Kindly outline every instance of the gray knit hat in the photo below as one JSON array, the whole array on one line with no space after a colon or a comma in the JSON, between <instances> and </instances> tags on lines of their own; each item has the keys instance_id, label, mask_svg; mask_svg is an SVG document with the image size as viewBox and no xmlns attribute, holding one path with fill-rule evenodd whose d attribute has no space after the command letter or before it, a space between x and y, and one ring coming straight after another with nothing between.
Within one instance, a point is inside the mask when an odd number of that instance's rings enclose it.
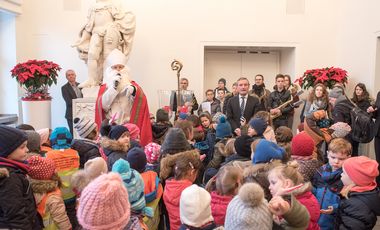
<instances>
[{"instance_id":1,"label":"gray knit hat","mask_svg":"<svg viewBox=\"0 0 380 230\"><path fill-rule=\"evenodd\" d=\"M40 152L40 148L41 138L39 134L35 131L31 130L26 130L25 132L27 136L27 148L28 148L30 152L38 153Z\"/></svg>"},{"instance_id":2,"label":"gray knit hat","mask_svg":"<svg viewBox=\"0 0 380 230\"><path fill-rule=\"evenodd\" d=\"M342 87L338 86L336 87L334 87L329 93L329 97L332 98L338 98L340 96L344 95L344 89Z\"/></svg>"},{"instance_id":3,"label":"gray knit hat","mask_svg":"<svg viewBox=\"0 0 380 230\"><path fill-rule=\"evenodd\" d=\"M187 140L185 135L182 129L178 128L170 128L167 133L161 146L161 153L176 153L188 150L192 149L188 141Z\"/></svg>"},{"instance_id":4,"label":"gray knit hat","mask_svg":"<svg viewBox=\"0 0 380 230\"><path fill-rule=\"evenodd\" d=\"M95 122L86 117L83 117L81 118L78 117L74 119L74 127L80 137L85 138L95 129L97 128L97 126Z\"/></svg>"},{"instance_id":5,"label":"gray knit hat","mask_svg":"<svg viewBox=\"0 0 380 230\"><path fill-rule=\"evenodd\" d=\"M263 230L271 230L273 223L272 215L268 208L268 202L264 198L264 192L262 188L258 184L254 183L246 183L241 187L237 196L229 203L226 214L225 224L224 226L226 230L233 230L237 229L242 230L248 230L253 228Z\"/></svg>"}]
</instances>

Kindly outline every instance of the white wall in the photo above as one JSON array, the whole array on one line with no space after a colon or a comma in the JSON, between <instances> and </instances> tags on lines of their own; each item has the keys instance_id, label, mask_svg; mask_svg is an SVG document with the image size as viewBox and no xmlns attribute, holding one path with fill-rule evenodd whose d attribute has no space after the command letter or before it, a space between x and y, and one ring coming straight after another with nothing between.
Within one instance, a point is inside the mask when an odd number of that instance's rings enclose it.
<instances>
[{"instance_id":1,"label":"white wall","mask_svg":"<svg viewBox=\"0 0 380 230\"><path fill-rule=\"evenodd\" d=\"M0 11L0 90L1 94L0 99L0 114L18 114L18 89L17 85L16 80L11 77L10 71L16 63L16 44L15 37L16 39L15 24L16 19L14 15L10 14Z\"/></svg>"},{"instance_id":2,"label":"white wall","mask_svg":"<svg viewBox=\"0 0 380 230\"><path fill-rule=\"evenodd\" d=\"M151 112L158 108L157 89L175 89L177 85L175 72L171 71L170 64L175 57L184 63L182 74L190 79L190 86L195 92L198 98L202 98L203 86L203 53L204 45L209 43L229 46L247 44L251 46L272 46L290 44L298 46L295 52L296 66L294 75L298 77L307 69L329 66L339 66L349 70L354 82L365 77L367 85L374 80L374 70L370 68L374 54L367 55L376 44L372 39L374 32L380 29L380 20L376 11L380 6L376 0L369 1L365 4L352 0L347 1L337 0L305 0L305 14L286 14L287 0L241 0L237 1L217 0L129 0L124 3L136 14L137 26L133 48L129 62L133 78L142 86L148 97ZM78 58L75 50L69 46L77 39L78 30L85 21L88 7L95 1L82 0L74 10L64 10L66 0L34 0L24 2L22 15L17 18L17 61L23 61L33 58L48 59L61 64L64 69L72 68L77 71L78 79L82 82L86 77L85 64ZM58 83L51 90L53 96L52 127L65 124L64 115L65 106L60 94L60 88L65 82L63 70ZM336 12L348 11L340 14Z\"/></svg>"}]
</instances>

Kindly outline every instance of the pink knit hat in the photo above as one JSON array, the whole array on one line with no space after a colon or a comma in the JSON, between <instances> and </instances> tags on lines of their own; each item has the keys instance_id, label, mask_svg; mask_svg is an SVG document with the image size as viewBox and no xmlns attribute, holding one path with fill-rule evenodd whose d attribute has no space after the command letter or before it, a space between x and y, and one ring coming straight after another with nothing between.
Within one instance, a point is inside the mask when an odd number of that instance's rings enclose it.
<instances>
[{"instance_id":1,"label":"pink knit hat","mask_svg":"<svg viewBox=\"0 0 380 230\"><path fill-rule=\"evenodd\" d=\"M101 175L94 180L82 191L80 201L79 207L77 211L77 217L79 222L83 228L92 230L111 229L120 230L125 228L130 219L130 204L128 198L128 193L119 174L110 172L110 173Z\"/></svg>"},{"instance_id":2,"label":"pink knit hat","mask_svg":"<svg viewBox=\"0 0 380 230\"><path fill-rule=\"evenodd\" d=\"M130 135L131 140L134 140L139 139L140 133L140 128L135 124L131 123L127 123L123 125L128 128Z\"/></svg>"},{"instance_id":3,"label":"pink knit hat","mask_svg":"<svg viewBox=\"0 0 380 230\"><path fill-rule=\"evenodd\" d=\"M345 160L343 164L343 168L349 177L358 187L350 190L359 192L372 190L377 186L376 182L376 178L379 174L378 165L377 161L376 161L364 156L360 156L356 157L352 157Z\"/></svg>"},{"instance_id":4,"label":"pink knit hat","mask_svg":"<svg viewBox=\"0 0 380 230\"><path fill-rule=\"evenodd\" d=\"M147 159L147 162L151 164L157 163L158 159L160 155L160 152L161 146L156 143L150 142L152 143L147 144L144 149L145 154Z\"/></svg>"},{"instance_id":5,"label":"pink knit hat","mask_svg":"<svg viewBox=\"0 0 380 230\"><path fill-rule=\"evenodd\" d=\"M49 158L44 158L40 156L33 156L28 159L28 162L30 169L28 174L31 178L39 180L50 180L54 174L56 170L55 164L53 160Z\"/></svg>"},{"instance_id":6,"label":"pink knit hat","mask_svg":"<svg viewBox=\"0 0 380 230\"><path fill-rule=\"evenodd\" d=\"M295 136L293 137L291 147L291 154L297 156L311 156L313 153L314 148L315 144L312 138L304 131L302 131Z\"/></svg>"}]
</instances>

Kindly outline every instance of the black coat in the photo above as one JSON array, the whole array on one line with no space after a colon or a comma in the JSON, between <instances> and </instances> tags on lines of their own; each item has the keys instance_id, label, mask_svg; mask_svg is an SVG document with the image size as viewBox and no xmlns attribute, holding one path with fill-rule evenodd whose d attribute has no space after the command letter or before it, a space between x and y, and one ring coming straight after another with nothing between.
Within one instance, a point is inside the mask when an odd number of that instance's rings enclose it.
<instances>
[{"instance_id":1,"label":"black coat","mask_svg":"<svg viewBox=\"0 0 380 230\"><path fill-rule=\"evenodd\" d=\"M338 98L336 103L332 111L332 118L334 122L334 123L341 122L347 123L347 124L351 126L351 117L350 112L354 107L354 106L345 96L341 96L342 98Z\"/></svg>"},{"instance_id":2,"label":"black coat","mask_svg":"<svg viewBox=\"0 0 380 230\"><path fill-rule=\"evenodd\" d=\"M71 148L77 151L79 155L80 159L80 164L79 168L82 169L84 168L84 164L89 160L97 157L101 157L101 155L99 151L99 147L96 143L89 141L91 140L79 139L74 139L71 145Z\"/></svg>"},{"instance_id":3,"label":"black coat","mask_svg":"<svg viewBox=\"0 0 380 230\"><path fill-rule=\"evenodd\" d=\"M104 152L107 157L107 162L108 170L111 171L113 165L117 160L121 158L125 160L127 160L127 153L129 149L129 146L121 144L115 140L112 140L108 138L102 138L101 142L101 146L104 150Z\"/></svg>"},{"instance_id":4,"label":"black coat","mask_svg":"<svg viewBox=\"0 0 380 230\"><path fill-rule=\"evenodd\" d=\"M74 91L69 82L68 82L63 86L61 88L62 95L65 101L66 105L66 109L65 118L67 119L71 119L73 118L72 111L72 100L77 98L75 91ZM79 83L75 83L78 85L79 85Z\"/></svg>"},{"instance_id":5,"label":"black coat","mask_svg":"<svg viewBox=\"0 0 380 230\"><path fill-rule=\"evenodd\" d=\"M380 201L378 188L371 191L358 193L356 192L351 192L348 199L342 199L338 210L338 214L335 223L336 223L335 228L340 230L347 229L363 230L372 229L375 225L377 221L377 216L380 215Z\"/></svg>"},{"instance_id":6,"label":"black coat","mask_svg":"<svg viewBox=\"0 0 380 230\"><path fill-rule=\"evenodd\" d=\"M228 101L227 110L227 118L230 123L233 132L236 128L240 128L240 115L241 111L240 110L239 95L237 95L233 97ZM255 97L247 95L245 107L243 115L247 122L248 123L249 121L253 116L260 109L259 100Z\"/></svg>"},{"instance_id":7,"label":"black coat","mask_svg":"<svg viewBox=\"0 0 380 230\"><path fill-rule=\"evenodd\" d=\"M9 177L0 177L0 229L18 229L27 230L42 229L41 220L38 214L36 204L30 184L26 176L27 171L16 164L9 163L7 160L0 159L0 168L6 168L9 172Z\"/></svg>"},{"instance_id":8,"label":"black coat","mask_svg":"<svg viewBox=\"0 0 380 230\"><path fill-rule=\"evenodd\" d=\"M289 90L284 90L280 92L278 90L274 90L274 91L270 93L268 100L268 111L272 109L274 109L280 106L285 103L291 99L291 94ZM288 105L281 109L280 109L282 115L277 118L281 120L286 119L291 112L293 108L289 105Z\"/></svg>"},{"instance_id":9,"label":"black coat","mask_svg":"<svg viewBox=\"0 0 380 230\"><path fill-rule=\"evenodd\" d=\"M379 112L380 108L380 90L377 95L377 96L376 100L375 105L377 109L373 114L373 116L376 120L375 123L375 130L378 130L377 135L377 137L380 137L380 110Z\"/></svg>"}]
</instances>

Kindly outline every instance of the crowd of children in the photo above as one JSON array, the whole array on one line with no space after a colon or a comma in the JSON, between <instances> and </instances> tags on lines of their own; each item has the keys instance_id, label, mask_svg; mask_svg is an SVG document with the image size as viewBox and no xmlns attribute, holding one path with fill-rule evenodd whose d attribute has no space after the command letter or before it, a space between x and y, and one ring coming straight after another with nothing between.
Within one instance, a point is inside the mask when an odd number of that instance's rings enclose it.
<instances>
[{"instance_id":1,"label":"crowd of children","mask_svg":"<svg viewBox=\"0 0 380 230\"><path fill-rule=\"evenodd\" d=\"M304 130L295 135L286 126L273 130L268 112L258 112L249 122L242 122L235 136L227 119L223 114L217 112L213 118L206 112L198 116L181 113L175 124L171 124L167 111L160 109L156 113L157 121L152 121L153 142L143 147L139 142L140 130L133 124L117 125L105 119L100 127L86 117L74 118L74 127L79 138L74 139L67 128L61 127L34 131L32 127L25 125L16 128L0 125L0 229L170 229L174 230L245 229L371 229L375 226L380 210L380 199L376 178L379 174L377 162L364 156L352 157L352 145L341 136L348 134L331 135L324 158L314 137ZM309 105L310 110L320 104L318 100ZM348 129L335 126L337 132Z\"/></svg>"}]
</instances>

